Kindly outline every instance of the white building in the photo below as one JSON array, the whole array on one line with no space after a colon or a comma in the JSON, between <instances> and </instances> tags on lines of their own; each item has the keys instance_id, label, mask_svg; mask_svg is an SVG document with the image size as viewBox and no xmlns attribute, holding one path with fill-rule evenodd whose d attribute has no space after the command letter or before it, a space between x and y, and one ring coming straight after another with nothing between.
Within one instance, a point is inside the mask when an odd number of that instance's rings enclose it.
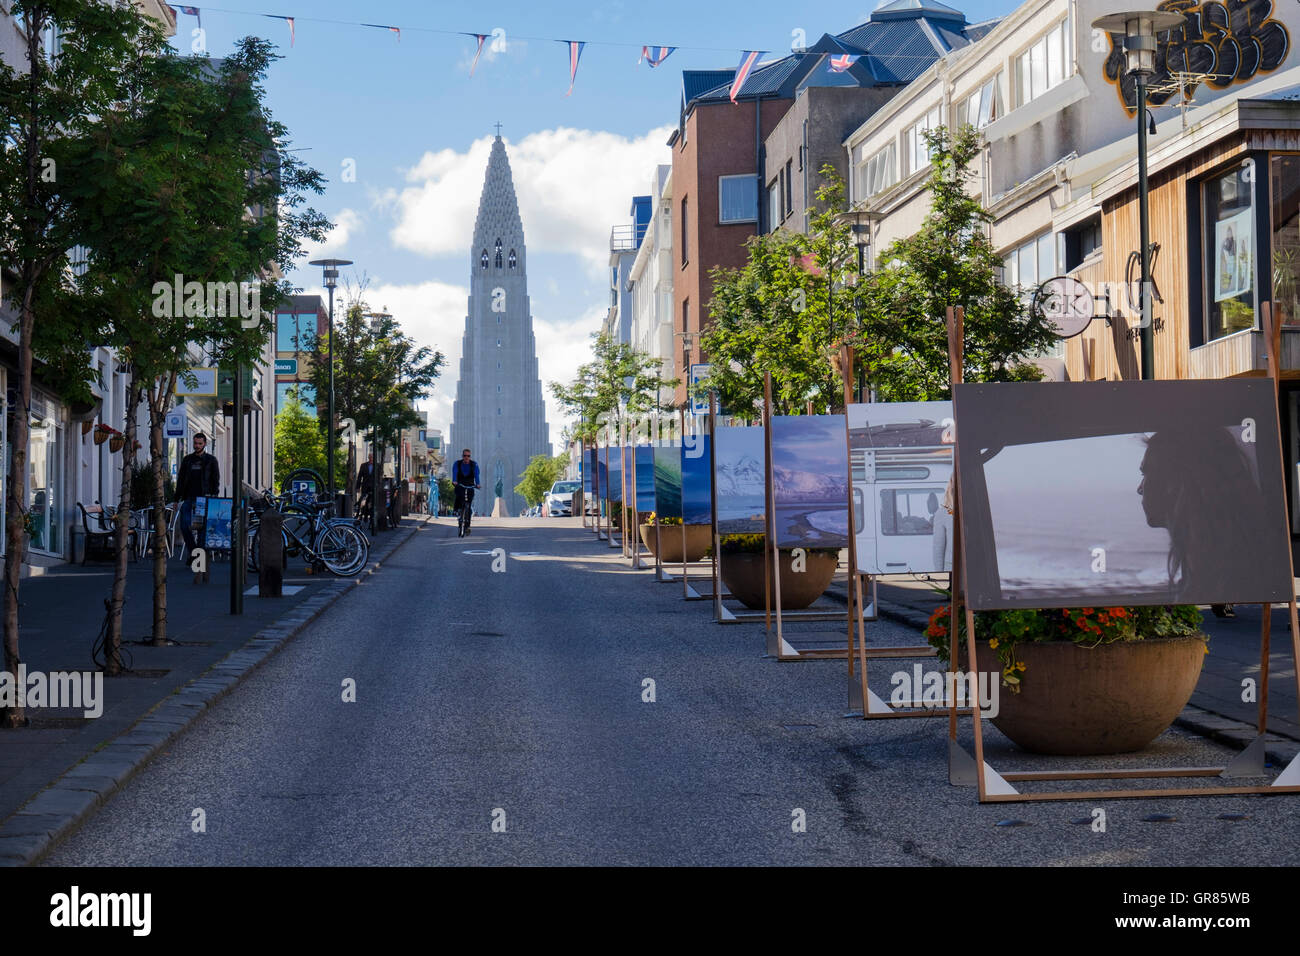
<instances>
[{"instance_id":1,"label":"white building","mask_svg":"<svg viewBox=\"0 0 1300 956\"><path fill-rule=\"evenodd\" d=\"M651 185L650 220L628 274L632 312L629 339L633 347L651 357L662 360L665 377L671 378L674 361L674 319L672 241L672 165L658 165L655 170ZM662 388L660 402L667 406L673 399L673 388Z\"/></svg>"}]
</instances>

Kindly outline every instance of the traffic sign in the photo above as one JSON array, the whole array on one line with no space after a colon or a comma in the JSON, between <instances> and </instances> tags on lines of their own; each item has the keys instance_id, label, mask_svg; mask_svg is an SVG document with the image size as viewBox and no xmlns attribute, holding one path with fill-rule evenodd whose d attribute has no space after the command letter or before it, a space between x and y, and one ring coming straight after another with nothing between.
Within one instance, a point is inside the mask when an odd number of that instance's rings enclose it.
<instances>
[{"instance_id":1,"label":"traffic sign","mask_svg":"<svg viewBox=\"0 0 1300 956\"><path fill-rule=\"evenodd\" d=\"M701 394L696 391L697 383L708 377L711 371L711 364L691 364L689 372L689 384L691 404L691 414L697 416L708 415L709 409L708 393Z\"/></svg>"}]
</instances>

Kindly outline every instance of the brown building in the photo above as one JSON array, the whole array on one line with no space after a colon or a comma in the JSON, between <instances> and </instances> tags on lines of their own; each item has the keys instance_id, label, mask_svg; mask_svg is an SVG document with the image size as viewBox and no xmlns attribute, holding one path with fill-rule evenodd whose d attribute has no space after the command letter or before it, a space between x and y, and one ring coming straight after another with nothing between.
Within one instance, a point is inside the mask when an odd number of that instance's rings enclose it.
<instances>
[{"instance_id":1,"label":"brown building","mask_svg":"<svg viewBox=\"0 0 1300 956\"><path fill-rule=\"evenodd\" d=\"M712 286L708 276L713 267L740 267L746 260L745 240L781 225L798 223L818 184L815 173L823 158L845 171L846 161L839 146L843 136L946 53L970 43L987 25L968 26L961 13L932 0L896 0L877 9L868 21L836 36L825 35L815 44L752 70L733 104L730 93L735 70L684 71L679 127L668 140L673 151L674 283L674 330L678 343L673 374L680 382L674 401L685 402L689 365L702 361L698 335L707 322ZM800 96L798 117L774 141L772 137ZM768 142L780 146L780 171L765 158ZM776 188L775 200L769 189L769 179ZM775 201L779 222L770 213Z\"/></svg>"}]
</instances>

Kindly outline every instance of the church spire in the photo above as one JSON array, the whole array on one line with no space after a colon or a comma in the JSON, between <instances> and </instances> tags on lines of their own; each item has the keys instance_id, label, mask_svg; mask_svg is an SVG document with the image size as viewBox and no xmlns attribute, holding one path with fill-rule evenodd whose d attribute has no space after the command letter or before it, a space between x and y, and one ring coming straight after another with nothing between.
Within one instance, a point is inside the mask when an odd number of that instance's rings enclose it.
<instances>
[{"instance_id":1,"label":"church spire","mask_svg":"<svg viewBox=\"0 0 1300 956\"><path fill-rule=\"evenodd\" d=\"M482 269L484 260L495 267L498 248L502 250L503 261L512 254L520 269L525 255L523 230L509 160L499 132L492 144L475 226L470 256L472 269Z\"/></svg>"}]
</instances>

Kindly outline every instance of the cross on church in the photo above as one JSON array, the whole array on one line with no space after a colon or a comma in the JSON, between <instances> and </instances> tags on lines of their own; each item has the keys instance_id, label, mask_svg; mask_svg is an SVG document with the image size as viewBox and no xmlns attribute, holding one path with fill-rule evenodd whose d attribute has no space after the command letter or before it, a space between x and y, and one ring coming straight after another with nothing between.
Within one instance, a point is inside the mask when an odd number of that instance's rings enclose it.
<instances>
[{"instance_id":1,"label":"cross on church","mask_svg":"<svg viewBox=\"0 0 1300 956\"><path fill-rule=\"evenodd\" d=\"M502 123L501 125L498 121L495 125L496 134L499 139Z\"/></svg>"}]
</instances>

